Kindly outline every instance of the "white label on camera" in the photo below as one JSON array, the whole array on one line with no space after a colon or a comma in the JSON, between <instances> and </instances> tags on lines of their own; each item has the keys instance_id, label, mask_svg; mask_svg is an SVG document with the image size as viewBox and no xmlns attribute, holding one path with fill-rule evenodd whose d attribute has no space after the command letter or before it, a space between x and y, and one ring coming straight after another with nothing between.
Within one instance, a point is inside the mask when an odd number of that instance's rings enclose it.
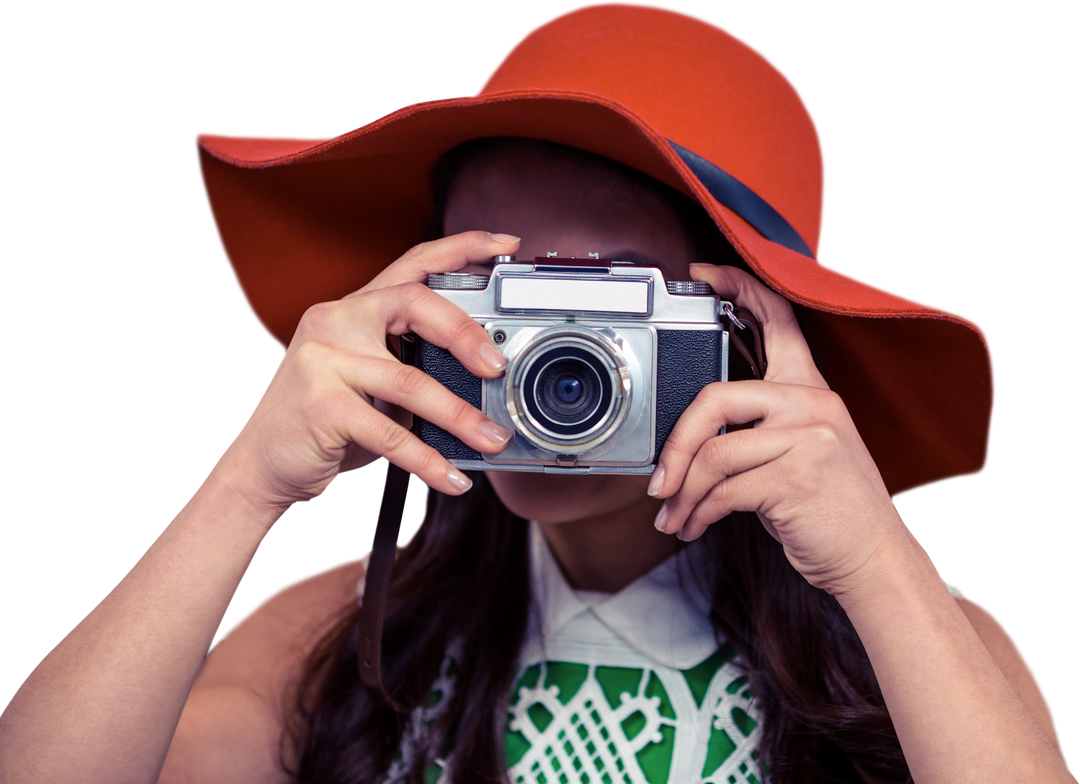
<instances>
[{"instance_id":1,"label":"white label on camera","mask_svg":"<svg viewBox=\"0 0 1080 784\"><path fill-rule=\"evenodd\" d=\"M615 280L608 278L601 280L591 280L580 277L564 279L501 276L499 310L581 311L585 312L637 314L649 315L649 282L645 280Z\"/></svg>"}]
</instances>

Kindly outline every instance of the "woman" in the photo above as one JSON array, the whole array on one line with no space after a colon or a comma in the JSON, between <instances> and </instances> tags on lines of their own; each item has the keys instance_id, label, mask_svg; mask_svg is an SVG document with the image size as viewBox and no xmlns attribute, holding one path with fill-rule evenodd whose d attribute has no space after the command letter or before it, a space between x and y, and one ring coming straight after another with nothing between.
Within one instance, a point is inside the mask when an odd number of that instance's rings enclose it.
<instances>
[{"instance_id":1,"label":"woman","mask_svg":"<svg viewBox=\"0 0 1080 784\"><path fill-rule=\"evenodd\" d=\"M456 270L511 251L530 258L562 244L570 249L659 259L753 310L763 323L771 370L763 385L721 385L700 395L669 439L652 482L493 474L488 479L511 514L537 520L570 588L611 593L635 583L679 548L672 532L689 541L730 510L755 511L803 580L835 596L844 613L820 618L851 621L816 629L826 649L855 630L872 666L839 671L832 685L852 687L831 718L819 704L812 722L783 691L783 673L767 672L777 658L740 650L764 706L764 733L777 732L785 710L811 747L797 762L842 779L903 780L905 761L916 781L987 779L1005 764L1054 780L1071 780L1049 740L1053 729L1021 662L992 622L968 606L989 653L893 510L878 470L889 454L870 456L838 396L828 391L786 302L744 272L720 267L688 267L699 255L684 205L657 186L641 186L619 168L512 146L467 162L448 182L441 239L412 250L348 298L307 311L277 377L249 424L192 502L116 592L45 661L4 716L6 773L42 763L43 733L59 733L70 756L43 760L60 776L73 759L105 780L119 779L115 761L134 779L154 779L168 750L163 777L281 778L276 743L298 714L299 744L284 755L287 768L304 763L303 750L333 708L323 665L341 652L332 639L302 665L328 615L350 604L362 568L348 567L299 587L275 600L217 649L200 671L201 655L248 560L270 524L292 503L318 494L337 472L385 455L449 497L469 491L470 480L393 423L405 408L444 427L482 452L501 450L509 435L417 373L404 373L383 346L385 336L411 330L446 346L477 376L497 377L503 364L483 329L416 284L432 272ZM603 98L544 94L583 114L546 134L591 149L602 138L626 160L670 178L674 159L658 134ZM427 657L408 602L430 608L432 595L413 597L409 569L433 562L424 547L438 532L435 525L403 558L395 593L401 617L388 619L389 682L417 705L446 657L438 645ZM224 237L243 278L245 261L267 255L267 241L289 245L288 217L272 197L257 208L286 228L245 244L239 194L249 183L227 167L228 143L208 139L204 161ZM402 747L447 755L449 770L468 781L471 764L490 774L497 735L481 715L454 729L454 742L478 757L440 748L435 730L412 746L377 746L394 728L351 739L365 749L356 765L380 776ZM690 22L654 12L609 9L574 15L530 38L533 55L616 28L597 26L596 15L617 14L619 24L687 44ZM702 184L711 172L698 161L683 182L754 268L787 256L711 201ZM519 625L492 635L503 670L484 686L494 695L510 685L526 629L518 590L497 594L487 602ZM971 449L949 464L887 466L891 490L970 467ZM777 779L802 773L785 754L785 737L769 739L764 751ZM816 234L816 218L794 184L789 214L803 236ZM271 196L303 184L287 168L266 171L261 192ZM724 614L714 601L715 624L739 640L739 607ZM837 296L822 280L798 281L797 273L787 281L806 295ZM411 160L401 157L378 197L389 201ZM277 292L283 313L262 312L273 328L289 323L290 292ZM904 755L891 744L873 683L878 683ZM358 722L386 717L386 709L361 697ZM349 183L348 156L329 173L329 190ZM511 81L530 53L520 50L495 77ZM452 564L468 588L482 588L485 574ZM758 428L715 438L719 424L756 421ZM290 685L306 668L307 684L290 708ZM395 645L403 662L418 661L395 684ZM730 543L761 529L736 525ZM501 554L520 557L520 536ZM534 130L546 121L542 111L528 118ZM399 141L409 128L406 115L396 127ZM444 633L433 640L444 648L456 641ZM831 720L824 744L812 739ZM765 614L792 609L765 603ZM740 640L766 650L769 640ZM740 608L753 617L753 595ZM499 103L476 101L477 113ZM348 747L329 762L348 761Z\"/></svg>"}]
</instances>

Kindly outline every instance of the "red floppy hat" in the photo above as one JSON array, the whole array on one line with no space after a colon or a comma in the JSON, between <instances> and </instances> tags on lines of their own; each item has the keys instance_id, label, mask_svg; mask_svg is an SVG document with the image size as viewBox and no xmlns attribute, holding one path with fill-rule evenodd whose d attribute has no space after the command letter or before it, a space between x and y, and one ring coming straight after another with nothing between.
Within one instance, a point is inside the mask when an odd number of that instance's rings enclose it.
<instances>
[{"instance_id":1,"label":"red floppy hat","mask_svg":"<svg viewBox=\"0 0 1080 784\"><path fill-rule=\"evenodd\" d=\"M322 141L199 137L202 170L220 234L243 288L260 319L281 342L288 343L304 310L316 302L337 299L361 287L418 240L432 208L427 179L434 163L445 151L469 139L494 136L526 137L561 143L620 161L696 199L759 278L792 302L822 373L846 403L891 492L980 468L984 461L991 403L990 359L980 331L967 321L864 285L820 266L813 257L819 234L822 181L820 153L813 124L792 86L761 56L719 29L682 15L650 8L612 5L588 8L563 16L531 33L506 59L478 96L412 105L345 135Z\"/></svg>"}]
</instances>

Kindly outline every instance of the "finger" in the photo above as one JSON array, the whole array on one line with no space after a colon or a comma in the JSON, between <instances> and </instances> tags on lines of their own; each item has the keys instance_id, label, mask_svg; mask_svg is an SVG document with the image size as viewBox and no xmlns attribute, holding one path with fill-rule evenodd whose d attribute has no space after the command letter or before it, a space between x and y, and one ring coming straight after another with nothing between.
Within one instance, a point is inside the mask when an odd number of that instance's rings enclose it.
<instances>
[{"instance_id":1,"label":"finger","mask_svg":"<svg viewBox=\"0 0 1080 784\"><path fill-rule=\"evenodd\" d=\"M715 436L702 444L689 467L677 491L668 498L657 515L656 527L666 533L679 533L690 518L696 507L708 496L718 492L723 500L723 489L732 478L778 460L796 444L796 433L786 428L758 428ZM742 511L755 511L764 499L754 499L749 509L738 509ZM692 532L695 539L705 527L698 520Z\"/></svg>"},{"instance_id":2,"label":"finger","mask_svg":"<svg viewBox=\"0 0 1080 784\"><path fill-rule=\"evenodd\" d=\"M747 380L732 382L715 382L703 388L679 418L665 442L648 491L654 497L666 498L682 485L685 473L703 445L716 436L722 427L753 422L757 423L755 430L795 426L806 419L806 411L831 411L833 393L797 385Z\"/></svg>"},{"instance_id":3,"label":"finger","mask_svg":"<svg viewBox=\"0 0 1080 784\"><path fill-rule=\"evenodd\" d=\"M460 495L471 487L471 481L436 450L422 442L407 429L377 411L362 398L348 390L348 394L343 396L339 409L344 421L341 433L346 440L373 454L381 455L408 472L416 475L432 489L451 495Z\"/></svg>"},{"instance_id":4,"label":"finger","mask_svg":"<svg viewBox=\"0 0 1080 784\"><path fill-rule=\"evenodd\" d=\"M411 428L413 420L413 413L402 407L381 399L377 397L373 397L373 403L376 410L406 428Z\"/></svg>"},{"instance_id":5,"label":"finger","mask_svg":"<svg viewBox=\"0 0 1080 784\"><path fill-rule=\"evenodd\" d=\"M655 497L666 498L682 485L684 476L692 461L706 442L715 437L724 425L741 424L766 418L769 413L770 395L765 383L754 381L715 382L704 387L681 415L665 442L647 493Z\"/></svg>"},{"instance_id":6,"label":"finger","mask_svg":"<svg viewBox=\"0 0 1080 784\"><path fill-rule=\"evenodd\" d=\"M773 502L771 496L779 479L775 460L754 469L735 475L712 487L693 509L676 535L682 541L693 541L703 535L708 527L735 511L755 511L761 523L775 540L782 541L773 523L757 509Z\"/></svg>"},{"instance_id":7,"label":"finger","mask_svg":"<svg viewBox=\"0 0 1080 784\"><path fill-rule=\"evenodd\" d=\"M418 244L385 269L356 294L411 282L425 282L428 275L435 273L455 272L472 263L488 263L496 255L512 255L520 246L520 238L504 234L494 234L482 231L472 231Z\"/></svg>"},{"instance_id":8,"label":"finger","mask_svg":"<svg viewBox=\"0 0 1080 784\"><path fill-rule=\"evenodd\" d=\"M358 394L394 404L419 416L452 434L477 451L484 453L500 452L509 441L512 433L491 420L473 406L418 369L393 360L350 356L339 354L335 362L340 377Z\"/></svg>"},{"instance_id":9,"label":"finger","mask_svg":"<svg viewBox=\"0 0 1080 784\"><path fill-rule=\"evenodd\" d=\"M406 429L411 430L413 423L413 414L401 407L374 397L371 401L376 411L400 425ZM354 448L348 450L340 465L340 472L344 473L367 465L381 457L355 445Z\"/></svg>"},{"instance_id":10,"label":"finger","mask_svg":"<svg viewBox=\"0 0 1080 784\"><path fill-rule=\"evenodd\" d=\"M507 360L486 331L479 323L450 301L422 284L410 283L389 289L384 297L380 297L378 305L388 333L395 334L415 333L431 344L448 350L474 375L485 378L497 378L507 366Z\"/></svg>"},{"instance_id":11,"label":"finger","mask_svg":"<svg viewBox=\"0 0 1080 784\"><path fill-rule=\"evenodd\" d=\"M413 331L432 344L449 350L474 375L485 378L498 378L508 363L483 327L453 303L421 283L414 282L369 292L342 300L313 306L304 314L290 350L309 341L314 341L334 347L347 353L386 358L392 357L385 345L386 334L400 335Z\"/></svg>"},{"instance_id":12,"label":"finger","mask_svg":"<svg viewBox=\"0 0 1080 784\"><path fill-rule=\"evenodd\" d=\"M828 389L827 385L816 366L789 302L748 273L733 267L724 267L707 264L693 264L690 268L691 279L707 282L719 295L747 308L755 315L762 327L768 366L765 380L799 384Z\"/></svg>"}]
</instances>

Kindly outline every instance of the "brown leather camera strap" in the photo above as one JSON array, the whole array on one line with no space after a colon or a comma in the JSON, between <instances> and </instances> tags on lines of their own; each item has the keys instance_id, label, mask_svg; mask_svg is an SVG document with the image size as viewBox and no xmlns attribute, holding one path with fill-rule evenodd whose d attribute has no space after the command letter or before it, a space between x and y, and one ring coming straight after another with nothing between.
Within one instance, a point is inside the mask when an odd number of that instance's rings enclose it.
<instances>
[{"instance_id":1,"label":"brown leather camera strap","mask_svg":"<svg viewBox=\"0 0 1080 784\"><path fill-rule=\"evenodd\" d=\"M378 692L387 704L403 712L386 691L381 676L381 641L388 589L397 547L397 541L409 483L409 472L388 461L386 481L372 549L364 579L364 588L358 622L358 663L361 682L369 689Z\"/></svg>"},{"instance_id":2,"label":"brown leather camera strap","mask_svg":"<svg viewBox=\"0 0 1080 784\"><path fill-rule=\"evenodd\" d=\"M379 695L391 707L402 714L407 710L396 703L386 691L381 674L381 642L390 577L397 550L397 541L409 483L409 473L393 464L388 462L385 486L373 545L365 577L363 596L359 615L357 653L360 679L362 684ZM731 342L748 363L755 378L764 379L767 363L760 326L750 310L741 307L724 310L734 329L729 330ZM403 340L401 344L402 360L411 363L411 341Z\"/></svg>"}]
</instances>

